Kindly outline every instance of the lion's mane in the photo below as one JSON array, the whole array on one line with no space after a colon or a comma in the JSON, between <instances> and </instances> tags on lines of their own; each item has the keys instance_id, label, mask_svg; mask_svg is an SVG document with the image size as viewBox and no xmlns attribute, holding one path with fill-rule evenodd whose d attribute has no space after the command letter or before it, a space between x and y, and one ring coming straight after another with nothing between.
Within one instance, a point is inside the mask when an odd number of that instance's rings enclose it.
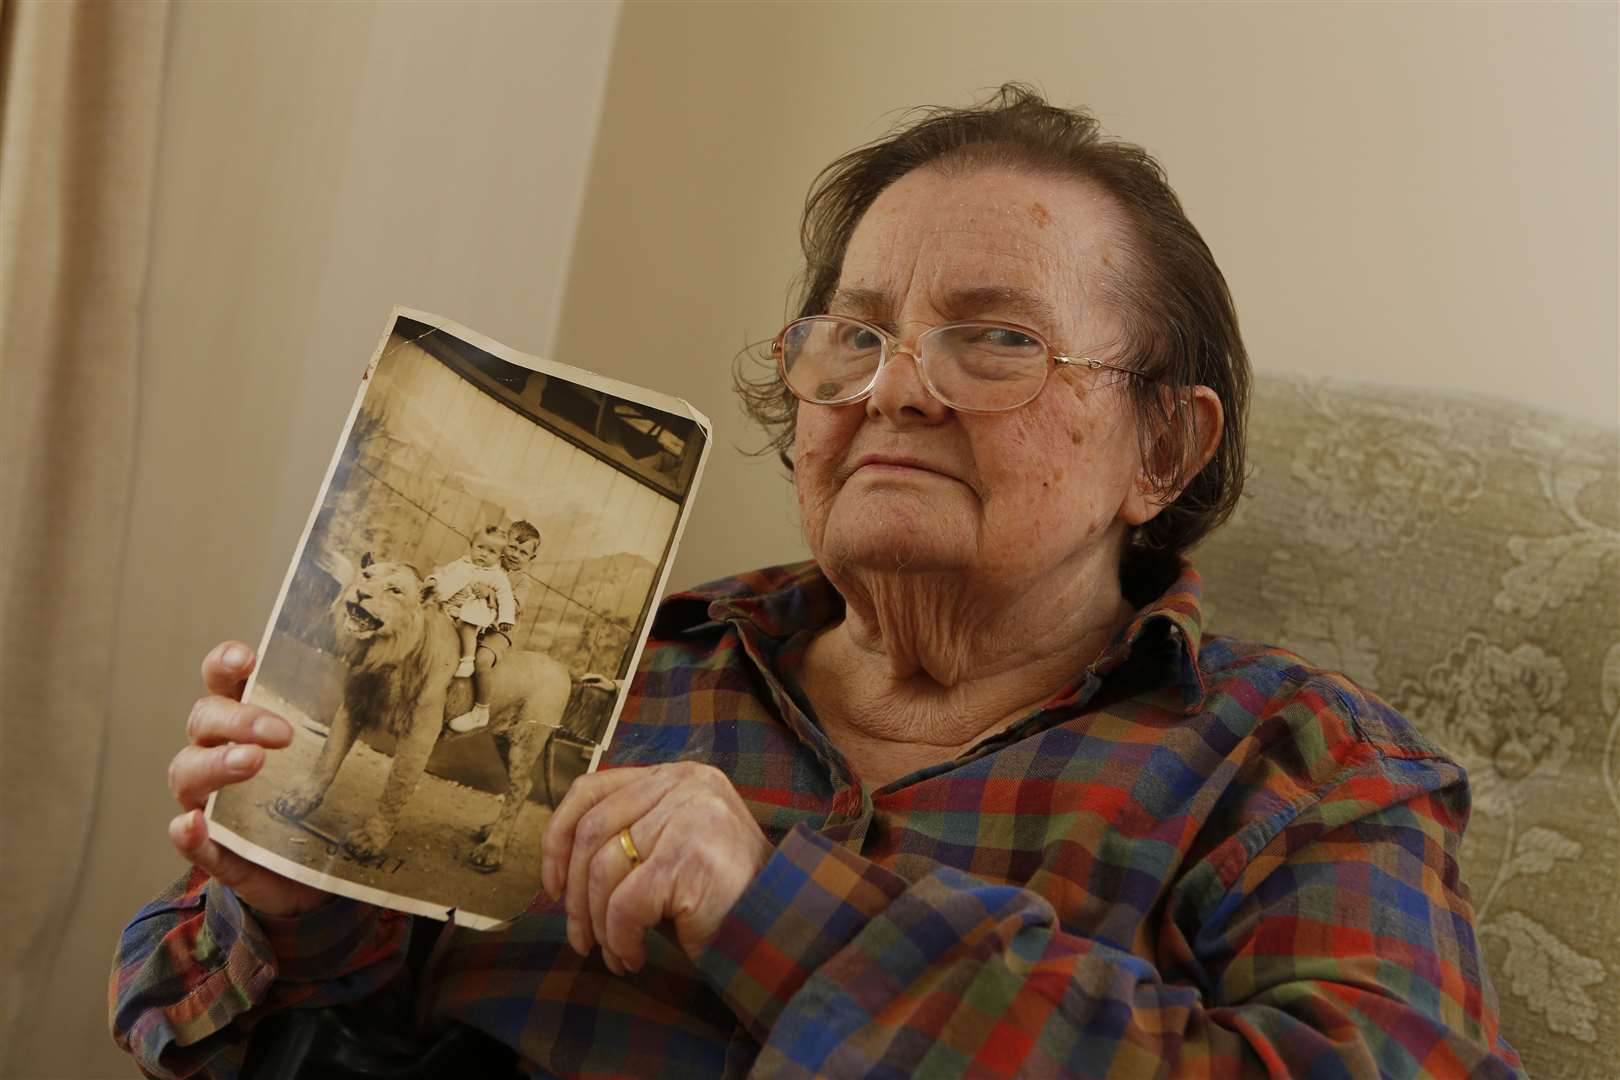
<instances>
[{"instance_id":1,"label":"lion's mane","mask_svg":"<svg viewBox=\"0 0 1620 1080\"><path fill-rule=\"evenodd\" d=\"M430 602L390 601L399 610L384 621L388 633L357 641L343 630L342 621L352 589L345 589L333 605L332 614L342 651L351 669L344 687L344 705L352 715L369 725L381 721L396 738L415 715L415 704L425 694L430 673L444 669L458 649L449 618ZM435 633L434 620L445 622L444 633ZM375 611L376 604L367 603Z\"/></svg>"}]
</instances>

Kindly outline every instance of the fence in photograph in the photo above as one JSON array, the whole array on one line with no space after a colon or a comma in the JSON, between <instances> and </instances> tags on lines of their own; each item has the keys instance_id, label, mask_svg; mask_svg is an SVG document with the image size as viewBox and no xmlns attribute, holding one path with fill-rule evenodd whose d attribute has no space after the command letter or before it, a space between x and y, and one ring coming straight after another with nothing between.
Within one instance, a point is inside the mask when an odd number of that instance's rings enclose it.
<instances>
[{"instance_id":1,"label":"fence in photograph","mask_svg":"<svg viewBox=\"0 0 1620 1080\"><path fill-rule=\"evenodd\" d=\"M340 590L338 567L357 565L362 555L409 563L422 575L467 554L471 538L489 524L507 527L524 515L544 533L539 555L528 572L512 575L519 608L513 646L550 654L577 675L593 672L619 678L627 675L633 634L653 588L657 565L639 552L661 551L679 509L674 501L620 467L520 415L415 346L400 345L380 367L354 425L281 614L277 630L322 653L335 648L328 608ZM532 504L536 491L570 505L584 502L593 511L546 521L543 514L511 510L519 492Z\"/></svg>"}]
</instances>

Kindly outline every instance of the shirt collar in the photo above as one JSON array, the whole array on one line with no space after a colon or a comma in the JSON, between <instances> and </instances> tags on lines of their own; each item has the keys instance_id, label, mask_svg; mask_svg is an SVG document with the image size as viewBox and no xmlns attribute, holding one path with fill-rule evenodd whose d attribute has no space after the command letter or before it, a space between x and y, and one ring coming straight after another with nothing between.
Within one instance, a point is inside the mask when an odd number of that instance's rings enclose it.
<instances>
[{"instance_id":1,"label":"shirt collar","mask_svg":"<svg viewBox=\"0 0 1620 1080\"><path fill-rule=\"evenodd\" d=\"M1136 614L1103 651L1051 705L1072 697L1091 675L1106 676L1132 661L1143 662L1162 657L1173 666L1173 676L1185 713L1201 710L1206 686L1199 665L1202 636L1201 578L1190 562L1180 557L1136 557L1126 561L1126 594L1138 607ZM843 617L844 601L813 560L748 572L671 595L660 608L654 631L665 637L711 629L727 623L746 622L764 636L782 641L802 631L819 629Z\"/></svg>"},{"instance_id":2,"label":"shirt collar","mask_svg":"<svg viewBox=\"0 0 1620 1080\"><path fill-rule=\"evenodd\" d=\"M818 629L842 618L845 603L813 560L798 563L765 568L704 584L669 596L660 606L654 624L654 633L668 637L715 628L727 623L746 622L768 638L785 639L803 630Z\"/></svg>"},{"instance_id":3,"label":"shirt collar","mask_svg":"<svg viewBox=\"0 0 1620 1080\"><path fill-rule=\"evenodd\" d=\"M1162 656L1172 665L1175 688L1180 694L1183 713L1190 714L1201 711L1207 689L1200 664L1200 652L1203 641L1202 620L1202 580L1197 571L1186 558L1162 556L1127 561L1126 596L1140 603L1136 614L1087 670L1104 676L1134 659Z\"/></svg>"}]
</instances>

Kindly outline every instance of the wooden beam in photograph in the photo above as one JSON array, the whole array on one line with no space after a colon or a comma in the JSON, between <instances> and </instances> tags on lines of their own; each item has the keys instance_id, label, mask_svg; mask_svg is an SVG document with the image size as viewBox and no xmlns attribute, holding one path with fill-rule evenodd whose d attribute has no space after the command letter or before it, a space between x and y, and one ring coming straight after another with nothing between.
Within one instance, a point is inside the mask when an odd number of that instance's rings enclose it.
<instances>
[{"instance_id":1,"label":"wooden beam in photograph","mask_svg":"<svg viewBox=\"0 0 1620 1080\"><path fill-rule=\"evenodd\" d=\"M561 380L549 386L547 376L500 360L445 332L426 333L424 325L400 318L395 331L435 357L489 396L633 479L680 503L689 488L697 456L692 437L696 424L652 410ZM621 414L628 412L647 417L655 429L666 429L682 442L673 474L656 468L612 438L626 428L638 435L646 435L625 423ZM590 423L581 423L564 414L568 396L581 398L579 404L593 414Z\"/></svg>"}]
</instances>

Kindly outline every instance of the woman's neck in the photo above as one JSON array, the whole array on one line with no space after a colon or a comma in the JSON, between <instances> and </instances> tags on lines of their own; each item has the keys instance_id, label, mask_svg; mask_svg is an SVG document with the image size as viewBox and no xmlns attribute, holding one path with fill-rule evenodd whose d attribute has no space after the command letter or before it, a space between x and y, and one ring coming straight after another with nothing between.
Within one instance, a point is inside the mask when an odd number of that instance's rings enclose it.
<instances>
[{"instance_id":1,"label":"woman's neck","mask_svg":"<svg viewBox=\"0 0 1620 1080\"><path fill-rule=\"evenodd\" d=\"M879 786L914 770L951 759L1048 699L1102 651L1134 613L1120 592L1117 572L1076 576L1067 588L1032 588L1012 597L975 594L964 575L858 575L836 583L846 600L846 618L817 637L806 653L800 679L825 731L867 785Z\"/></svg>"}]
</instances>

